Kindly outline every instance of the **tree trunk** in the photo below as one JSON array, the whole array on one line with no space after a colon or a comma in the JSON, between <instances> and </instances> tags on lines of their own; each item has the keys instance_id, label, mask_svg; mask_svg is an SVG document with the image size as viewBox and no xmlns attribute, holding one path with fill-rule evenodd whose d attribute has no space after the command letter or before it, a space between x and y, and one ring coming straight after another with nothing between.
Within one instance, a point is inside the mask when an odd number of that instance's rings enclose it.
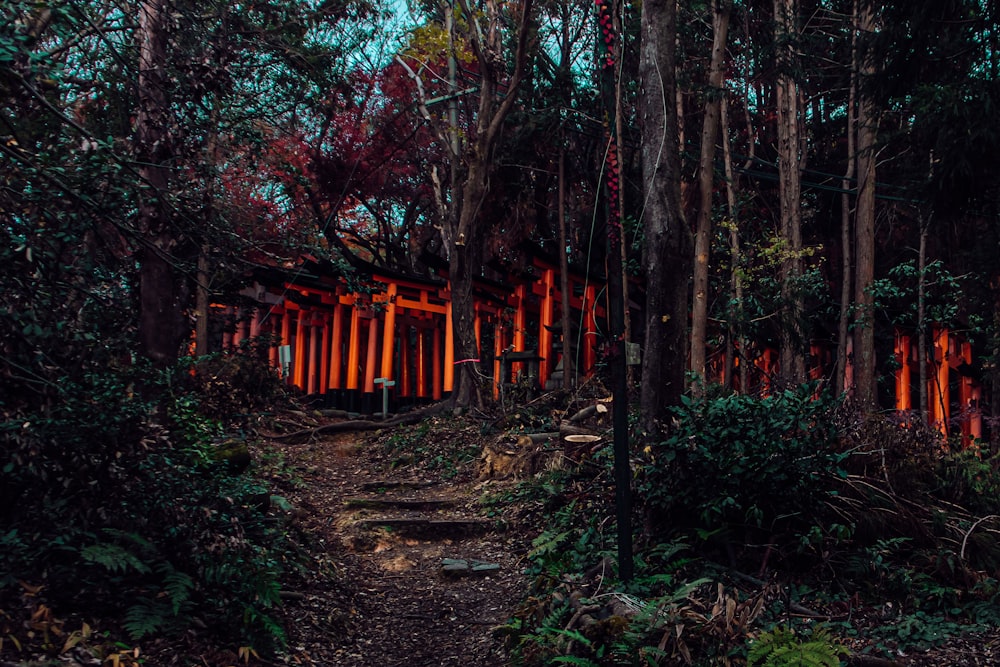
<instances>
[{"instance_id":1,"label":"tree trunk","mask_svg":"<svg viewBox=\"0 0 1000 667\"><path fill-rule=\"evenodd\" d=\"M139 344L141 352L158 365L166 365L177 359L180 343L184 335L180 307L176 294L176 277L171 254L176 244L172 231L169 209L166 200L169 181L168 162L172 155L166 70L167 44L167 10L165 0L145 0L139 7L139 38L138 111L136 121L135 154L145 189L140 195L138 223L142 246L139 256Z\"/></svg>"},{"instance_id":2,"label":"tree trunk","mask_svg":"<svg viewBox=\"0 0 1000 667\"><path fill-rule=\"evenodd\" d=\"M712 222L712 206L714 187L716 141L719 129L722 97L725 93L724 66L731 3L727 0L712 0L713 25L713 40L707 92L705 101L698 176L700 197L695 239L691 343L690 360L694 383L691 391L700 396L706 383L706 362L709 274Z\"/></svg>"},{"instance_id":3,"label":"tree trunk","mask_svg":"<svg viewBox=\"0 0 1000 667\"><path fill-rule=\"evenodd\" d=\"M847 139L847 164L842 184L841 205L841 250L842 254L841 271L842 278L838 327L836 361L834 373L834 389L838 395L849 389L846 380L846 372L848 363L847 346L849 331L851 304L852 263L851 242L851 182L854 176L855 163L856 125L856 109L857 77L855 69L857 65L857 29L852 31L852 69L849 86L846 135ZM858 13L858 0L853 0L852 19L856 24Z\"/></svg>"},{"instance_id":4,"label":"tree trunk","mask_svg":"<svg viewBox=\"0 0 1000 667\"><path fill-rule=\"evenodd\" d=\"M728 217L730 253L730 304L728 311L727 341L724 380L725 390L731 390L733 386L733 374L737 356L746 353L746 341L744 335L743 279L740 265L741 245L735 177L732 162L729 134L729 123L728 104L724 96L720 106L720 117ZM746 392L748 379L748 365L745 359L738 364L741 394Z\"/></svg>"},{"instance_id":5,"label":"tree trunk","mask_svg":"<svg viewBox=\"0 0 1000 667\"><path fill-rule=\"evenodd\" d=\"M926 308L926 267L927 243L929 231L929 223L921 218L918 254L917 316L917 337L918 395L918 412L923 424L928 424L928 387L927 383L928 359Z\"/></svg>"},{"instance_id":6,"label":"tree trunk","mask_svg":"<svg viewBox=\"0 0 1000 667\"><path fill-rule=\"evenodd\" d=\"M576 362L573 356L574 339L570 314L570 300L568 242L566 230L565 203L565 147L561 145L558 160L558 198L557 209L558 215L560 274L562 346L563 380L563 388L576 387L576 378L575 374Z\"/></svg>"},{"instance_id":7,"label":"tree trunk","mask_svg":"<svg viewBox=\"0 0 1000 667\"><path fill-rule=\"evenodd\" d=\"M638 109L642 133L641 161L646 205L643 215L647 245L643 260L647 282L645 334L646 347L642 361L641 406L641 424L648 437L654 438L664 430L669 407L679 401L684 389L684 377L686 366L686 335L688 311L688 284L691 261L691 239L680 205L680 174L677 119L675 66L676 0L647 0L642 6L639 64L640 90Z\"/></svg>"},{"instance_id":8,"label":"tree trunk","mask_svg":"<svg viewBox=\"0 0 1000 667\"><path fill-rule=\"evenodd\" d=\"M445 220L444 241L448 250L455 353L455 369L452 402L456 409L482 404L480 363L474 325L475 321L473 282L484 259L486 234L478 222L479 211L489 192L489 178L493 169L493 154L499 138L502 125L513 108L526 65L533 0L523 0L517 28L517 43L512 74L502 97L497 91L499 72L493 55L502 52L500 31L480 32L474 24L466 35L479 66L479 96L474 135L463 151L458 138L457 114L450 106L449 121L452 173L452 196ZM471 10L466 0L458 0L463 12L470 20L480 14ZM487 2L486 13L499 21L497 4ZM450 56L449 75L454 77L453 48ZM465 170L456 168L460 160ZM449 21L450 31L455 28Z\"/></svg>"},{"instance_id":9,"label":"tree trunk","mask_svg":"<svg viewBox=\"0 0 1000 667\"><path fill-rule=\"evenodd\" d=\"M781 299L782 317L780 333L780 377L784 385L789 386L804 382L806 377L803 351L804 343L801 325L803 306L800 291L796 283L802 272L801 197L801 152L800 139L801 123L798 85L792 74L795 67L795 55L793 40L796 33L797 9L796 0L774 0L776 41L779 45L778 65L779 69L776 87L779 177L780 223L781 238L784 244L781 267Z\"/></svg>"},{"instance_id":10,"label":"tree trunk","mask_svg":"<svg viewBox=\"0 0 1000 667\"><path fill-rule=\"evenodd\" d=\"M858 137L858 196L856 216L856 269L855 292L856 311L854 333L854 371L856 398L862 411L867 412L875 410L877 406L873 304L870 288L874 279L875 249L875 184L876 174L875 151L877 122L874 99L862 89L859 94ZM875 25L869 0L862 0L859 15L859 34L870 34ZM861 76L866 77L874 73L873 51L869 46L862 50Z\"/></svg>"}]
</instances>

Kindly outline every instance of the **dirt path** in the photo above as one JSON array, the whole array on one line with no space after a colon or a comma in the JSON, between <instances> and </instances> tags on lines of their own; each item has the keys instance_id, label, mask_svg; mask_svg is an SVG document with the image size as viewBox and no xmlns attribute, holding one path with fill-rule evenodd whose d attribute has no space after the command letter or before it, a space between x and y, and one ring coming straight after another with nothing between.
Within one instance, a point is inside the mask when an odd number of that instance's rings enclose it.
<instances>
[{"instance_id":1,"label":"dirt path","mask_svg":"<svg viewBox=\"0 0 1000 667\"><path fill-rule=\"evenodd\" d=\"M300 591L291 591L285 604L289 620L289 664L317 665L487 667L506 665L505 654L492 630L506 621L512 608L521 599L527 584L522 567L530 538L507 529L501 517L488 517L479 499L494 487L477 482L474 461L455 462L456 451L445 443L425 443L423 460L386 444L392 436L348 433L322 438L308 444L277 445L287 464L301 479L285 479L278 490L293 504L299 525L319 556L316 567L329 567L337 572L332 582L322 583L307 575ZM475 442L459 446L467 460ZM433 456L427 454L434 446L444 450Z\"/></svg>"}]
</instances>

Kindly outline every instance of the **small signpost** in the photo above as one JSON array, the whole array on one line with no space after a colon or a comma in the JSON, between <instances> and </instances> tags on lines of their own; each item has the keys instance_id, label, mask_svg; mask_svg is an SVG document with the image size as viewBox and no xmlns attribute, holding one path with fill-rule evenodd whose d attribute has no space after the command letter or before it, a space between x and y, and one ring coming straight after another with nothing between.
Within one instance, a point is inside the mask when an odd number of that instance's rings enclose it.
<instances>
[{"instance_id":1,"label":"small signpost","mask_svg":"<svg viewBox=\"0 0 1000 667\"><path fill-rule=\"evenodd\" d=\"M389 389L397 384L395 381L388 380L387 378L374 378L374 385L383 384L383 419L387 419L388 413Z\"/></svg>"},{"instance_id":2,"label":"small signpost","mask_svg":"<svg viewBox=\"0 0 1000 667\"><path fill-rule=\"evenodd\" d=\"M282 345L278 347L279 368L280 367L283 379L287 381L291 374L292 356L290 345Z\"/></svg>"}]
</instances>

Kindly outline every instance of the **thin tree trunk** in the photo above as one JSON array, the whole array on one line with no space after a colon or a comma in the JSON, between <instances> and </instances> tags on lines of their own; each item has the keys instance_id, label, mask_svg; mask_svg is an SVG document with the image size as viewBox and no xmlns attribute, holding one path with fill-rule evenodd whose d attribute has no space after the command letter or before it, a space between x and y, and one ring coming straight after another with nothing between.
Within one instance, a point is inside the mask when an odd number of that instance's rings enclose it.
<instances>
[{"instance_id":1,"label":"thin tree trunk","mask_svg":"<svg viewBox=\"0 0 1000 667\"><path fill-rule=\"evenodd\" d=\"M875 250L875 187L876 171L875 150L877 121L874 100L862 90L859 94L858 136L858 196L856 218L856 269L855 292L856 311L854 333L854 374L857 400L862 411L867 412L875 410L877 406L877 396L875 382L875 350L873 300L870 290L874 278ZM874 22L869 0L862 0L859 15L859 32L866 35L873 30ZM873 55L871 47L862 50L861 76L870 76L874 71Z\"/></svg>"},{"instance_id":2,"label":"thin tree trunk","mask_svg":"<svg viewBox=\"0 0 1000 667\"><path fill-rule=\"evenodd\" d=\"M726 185L727 208L729 219L730 267L730 279L731 301L728 311L727 340L724 386L727 390L732 389L733 368L737 354L743 354L747 346L742 334L743 326L743 280L740 266L741 246L735 175L733 170L729 131L729 119L727 98L723 96L720 107L720 119L722 138L723 160ZM745 359L739 363L740 391L746 392L748 376L748 366Z\"/></svg>"},{"instance_id":3,"label":"thin tree trunk","mask_svg":"<svg viewBox=\"0 0 1000 667\"><path fill-rule=\"evenodd\" d=\"M561 144L558 160L558 202L557 206L558 216L559 241L561 309L563 380L563 388L575 387L576 383L575 371L576 365L572 352L573 348L573 339L570 312L568 245L566 229L565 198L565 148Z\"/></svg>"},{"instance_id":4,"label":"thin tree trunk","mask_svg":"<svg viewBox=\"0 0 1000 667\"><path fill-rule=\"evenodd\" d=\"M449 246L449 278L451 286L454 338L456 362L452 400L457 409L482 404L480 361L475 332L473 282L484 259L486 233L479 222L480 210L489 192L489 178L493 169L493 154L499 138L501 128L517 100L517 91L524 77L530 40L529 30L533 9L533 0L522 0L518 19L517 40L512 73L502 96L497 92L499 71L493 61L493 54L502 52L499 32L480 33L474 25L468 33L469 45L479 65L479 96L474 135L459 157L458 151L452 151L452 197L446 223L445 241ZM477 17L466 0L458 0L464 14L468 17ZM486 12L497 22L499 9L495 3L487 3ZM464 174L457 176L456 161L461 158L464 163ZM457 136L457 125L452 117L449 124L452 138Z\"/></svg>"},{"instance_id":5,"label":"thin tree trunk","mask_svg":"<svg viewBox=\"0 0 1000 667\"><path fill-rule=\"evenodd\" d=\"M167 49L167 10L165 0L146 0L139 6L139 64L135 154L145 189L139 201L139 225L142 247L139 259L139 345L144 355L158 365L167 365L177 358L182 337L181 311L175 292L176 277L171 255L177 242L172 235L169 210L166 200L169 183L168 161L171 157L171 145L166 67Z\"/></svg>"},{"instance_id":6,"label":"thin tree trunk","mask_svg":"<svg viewBox=\"0 0 1000 667\"><path fill-rule=\"evenodd\" d=\"M707 91L705 100L698 175L699 187L699 203L695 237L690 363L694 381L692 392L696 395L701 395L707 382L706 367L709 275L712 222L712 206L714 187L716 141L719 129L721 102L724 91L724 61L730 13L730 3L726 0L713 0L711 7L713 18L713 41Z\"/></svg>"},{"instance_id":7,"label":"thin tree trunk","mask_svg":"<svg viewBox=\"0 0 1000 667\"><path fill-rule=\"evenodd\" d=\"M857 126L856 121L856 104L857 82L856 67L857 61L857 34L856 25L858 14L858 1L854 0L852 14L852 68L849 87L847 124L846 132L847 142L846 170L842 183L841 206L841 244L842 258L841 269L842 277L838 326L836 361L834 375L834 383L835 391L838 395L849 389L846 382L848 359L847 353L851 307L852 282L851 221L851 193L856 159L855 150Z\"/></svg>"},{"instance_id":8,"label":"thin tree trunk","mask_svg":"<svg viewBox=\"0 0 1000 667\"><path fill-rule=\"evenodd\" d=\"M795 55L792 43L796 30L797 5L795 0L774 0L776 41L782 45L779 49L779 70L776 89L778 140L781 237L784 243L781 277L782 318L780 341L780 377L786 386L802 383L806 378L801 321L803 305L797 282L802 273L801 208L801 154L800 139L801 123L798 86L791 73L794 67Z\"/></svg>"},{"instance_id":9,"label":"thin tree trunk","mask_svg":"<svg viewBox=\"0 0 1000 667\"><path fill-rule=\"evenodd\" d=\"M928 424L928 413L927 364L928 360L926 308L926 251L929 229L929 224L921 218L918 252L917 318L917 344L918 388L918 408L922 423Z\"/></svg>"},{"instance_id":10,"label":"thin tree trunk","mask_svg":"<svg viewBox=\"0 0 1000 667\"><path fill-rule=\"evenodd\" d=\"M647 281L647 297L645 331L646 349L642 358L641 407L642 427L650 439L665 431L669 407L679 402L684 389L691 241L680 203L680 176L675 67L676 25L676 0L647 0L642 6L639 64L640 88L638 107L642 133L641 159L646 206L643 215L645 235L647 245L643 260Z\"/></svg>"},{"instance_id":11,"label":"thin tree trunk","mask_svg":"<svg viewBox=\"0 0 1000 667\"><path fill-rule=\"evenodd\" d=\"M623 301L625 305L624 314L624 340L627 342L633 340L630 307L629 283L627 274L629 242L624 230L625 214L625 189L624 181L621 177L625 171L626 158L625 154L626 146L623 137L623 101L622 88L624 59L620 57L615 60L615 135L617 139L620 179L620 186L618 192L618 209L617 214L623 227L622 240L620 247L621 260L623 269L622 284ZM619 42L619 54L624 52L624 41L625 33L622 26L622 0L615 0L613 12L613 22L615 34ZM628 372L631 377L632 368L628 367Z\"/></svg>"}]
</instances>

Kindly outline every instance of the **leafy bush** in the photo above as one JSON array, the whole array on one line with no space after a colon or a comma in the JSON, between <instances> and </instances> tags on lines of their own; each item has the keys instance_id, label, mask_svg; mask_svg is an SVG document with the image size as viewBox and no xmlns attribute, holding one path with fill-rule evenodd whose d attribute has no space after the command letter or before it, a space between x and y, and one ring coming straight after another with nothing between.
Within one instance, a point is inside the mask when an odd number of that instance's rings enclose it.
<instances>
[{"instance_id":1,"label":"leafy bush","mask_svg":"<svg viewBox=\"0 0 1000 667\"><path fill-rule=\"evenodd\" d=\"M840 466L845 456L837 450L837 433L831 414L837 403L824 393L814 397L814 387L806 386L764 398L739 395L700 400L685 397L674 413L675 425L668 440L649 448L641 473L639 490L654 529L668 526L695 529L705 533L736 528L751 527L805 534L830 492L829 480L846 475Z\"/></svg>"},{"instance_id":2,"label":"leafy bush","mask_svg":"<svg viewBox=\"0 0 1000 667\"><path fill-rule=\"evenodd\" d=\"M0 599L19 593L19 580L42 586L47 599L65 613L74 610L118 619L133 637L179 630L196 621L261 650L282 643L285 634L274 618L281 575L295 564L296 550L280 517L268 514L269 490L250 475L238 475L215 455L224 429L219 421L200 412L202 397L180 389L172 379L189 376L183 370L171 373L109 371L62 383L60 400L6 409L0 429Z\"/></svg>"}]
</instances>

